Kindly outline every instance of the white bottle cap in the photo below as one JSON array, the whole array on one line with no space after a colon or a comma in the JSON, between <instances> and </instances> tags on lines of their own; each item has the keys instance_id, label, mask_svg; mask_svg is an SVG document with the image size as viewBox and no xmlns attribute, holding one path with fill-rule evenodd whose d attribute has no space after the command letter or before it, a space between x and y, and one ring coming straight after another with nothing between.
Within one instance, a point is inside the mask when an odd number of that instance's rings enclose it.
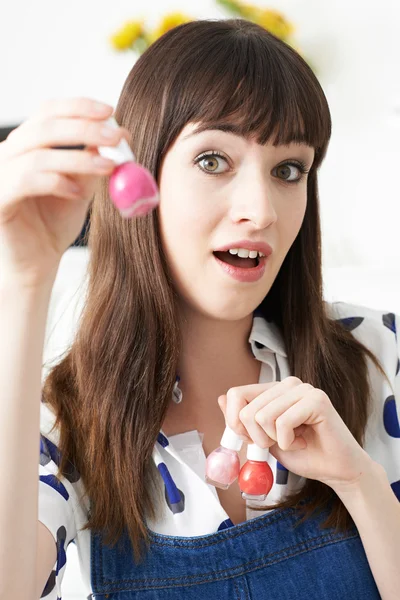
<instances>
[{"instance_id":1,"label":"white bottle cap","mask_svg":"<svg viewBox=\"0 0 400 600\"><path fill-rule=\"evenodd\" d=\"M235 432L227 426L226 427L224 433L221 440L220 445L228 449L238 451L242 448L243 442Z\"/></svg>"},{"instance_id":2,"label":"white bottle cap","mask_svg":"<svg viewBox=\"0 0 400 600\"><path fill-rule=\"evenodd\" d=\"M98 151L101 156L109 159L113 161L118 165L133 161L134 162L136 161L135 157L126 139L122 138L120 142L117 146L102 146L98 147ZM116 121L114 117L110 117L110 118L106 120L106 125L111 127L118 128L119 126Z\"/></svg>"},{"instance_id":3,"label":"white bottle cap","mask_svg":"<svg viewBox=\"0 0 400 600\"><path fill-rule=\"evenodd\" d=\"M268 461L269 453L269 448L265 449L260 447L255 444L248 444L247 449L247 459L249 460L260 461L258 462Z\"/></svg>"}]
</instances>

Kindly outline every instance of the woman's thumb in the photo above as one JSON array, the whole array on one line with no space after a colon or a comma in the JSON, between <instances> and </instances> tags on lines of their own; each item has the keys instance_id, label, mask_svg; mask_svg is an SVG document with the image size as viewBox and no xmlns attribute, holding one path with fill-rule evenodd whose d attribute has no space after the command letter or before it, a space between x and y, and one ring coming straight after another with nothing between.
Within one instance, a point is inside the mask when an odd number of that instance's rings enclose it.
<instances>
[{"instance_id":1,"label":"woman's thumb","mask_svg":"<svg viewBox=\"0 0 400 600\"><path fill-rule=\"evenodd\" d=\"M220 395L217 400L218 404L222 411L225 417L225 414L227 397L224 393L224 395Z\"/></svg>"}]
</instances>

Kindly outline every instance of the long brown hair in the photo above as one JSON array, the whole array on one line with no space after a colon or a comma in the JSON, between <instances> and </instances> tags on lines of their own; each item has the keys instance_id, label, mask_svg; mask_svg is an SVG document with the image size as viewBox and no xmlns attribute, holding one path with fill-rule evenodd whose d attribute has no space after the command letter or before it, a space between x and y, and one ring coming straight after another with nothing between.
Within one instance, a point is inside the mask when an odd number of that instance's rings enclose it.
<instances>
[{"instance_id":1,"label":"long brown hair","mask_svg":"<svg viewBox=\"0 0 400 600\"><path fill-rule=\"evenodd\" d=\"M266 318L281 327L292 375L325 391L357 441L363 443L370 401L366 356L381 370L379 362L339 321L330 320L325 313L322 284L320 219L318 202L317 171L326 153L331 131L330 113L323 90L308 64L290 47L259 26L240 19L227 20L199 20L176 27L157 40L135 63L125 82L116 111L117 121L131 132L132 146L137 158L158 180L163 157L187 123L222 125L243 136L255 135L261 145L271 140L275 145L301 141L315 148L315 158L308 179L306 215L299 233L288 253L273 286L260 306ZM73 344L60 363L49 372L42 394L57 416L55 426L60 428L61 476L70 461L79 472L92 505L86 528L104 531L107 544L115 544L126 526L137 558L141 555L142 542L148 542L146 516L156 518L159 475L150 456L172 396L181 344L177 306L177 294L160 241L158 211L137 220L123 220L109 198L105 179L91 206L89 282L85 304ZM295 507L305 498L311 498L304 519L332 499L332 489L318 481L307 480L303 489L270 508ZM353 520L336 495L327 525L347 529Z\"/></svg>"}]
</instances>

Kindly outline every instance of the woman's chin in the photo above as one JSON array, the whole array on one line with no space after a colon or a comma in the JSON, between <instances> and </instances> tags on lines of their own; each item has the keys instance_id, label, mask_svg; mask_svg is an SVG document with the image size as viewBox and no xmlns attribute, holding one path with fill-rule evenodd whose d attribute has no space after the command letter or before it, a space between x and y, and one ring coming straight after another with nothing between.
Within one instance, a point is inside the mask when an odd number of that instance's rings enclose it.
<instances>
[{"instance_id":1,"label":"woman's chin","mask_svg":"<svg viewBox=\"0 0 400 600\"><path fill-rule=\"evenodd\" d=\"M217 302L214 304L207 302L200 306L198 305L193 308L207 318L218 321L227 321L225 322L239 321L252 315L259 303L242 303L239 305L231 300L225 303Z\"/></svg>"}]
</instances>

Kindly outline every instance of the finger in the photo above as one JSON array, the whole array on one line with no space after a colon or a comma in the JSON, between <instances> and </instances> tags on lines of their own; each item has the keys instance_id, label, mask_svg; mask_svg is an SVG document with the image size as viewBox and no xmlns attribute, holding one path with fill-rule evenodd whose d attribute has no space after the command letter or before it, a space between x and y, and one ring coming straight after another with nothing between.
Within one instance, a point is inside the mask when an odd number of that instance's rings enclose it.
<instances>
[{"instance_id":1,"label":"finger","mask_svg":"<svg viewBox=\"0 0 400 600\"><path fill-rule=\"evenodd\" d=\"M282 392L291 387L296 386L303 383L297 378L293 377L289 377L281 382L274 382L258 384L250 384L246 386L240 386L229 389L227 393L226 418L227 423L238 435L243 436L252 437L241 419L241 411L249 404L256 401L255 399L262 394L265 394L274 387L276 395L281 395ZM274 441L268 438L263 430L259 428L257 436L257 428L255 425L255 433L260 442L261 447L269 447ZM251 420L254 424L254 419Z\"/></svg>"},{"instance_id":2,"label":"finger","mask_svg":"<svg viewBox=\"0 0 400 600\"><path fill-rule=\"evenodd\" d=\"M97 152L78 150L62 150L40 149L25 154L21 157L23 163L27 170L36 171L51 171L74 174L111 174L117 165L114 161L102 157Z\"/></svg>"},{"instance_id":3,"label":"finger","mask_svg":"<svg viewBox=\"0 0 400 600\"><path fill-rule=\"evenodd\" d=\"M277 441L276 420L293 405L298 402L307 394L315 388L309 384L302 384L281 395L271 399L267 397L265 401L267 403L258 410L254 410L253 406L258 400L255 401L246 408L246 413L240 416L251 436L253 434L252 427L252 423L258 424L267 435L273 440ZM274 390L269 391L273 392Z\"/></svg>"},{"instance_id":4,"label":"finger","mask_svg":"<svg viewBox=\"0 0 400 600\"><path fill-rule=\"evenodd\" d=\"M44 172L39 172L29 179L29 182L25 182L23 176L16 182L14 187L10 192L10 196L1 197L1 217L2 221L12 218L18 204L27 197L39 197L52 196L69 200L83 200L81 201L91 200L85 189L67 176L58 173Z\"/></svg>"},{"instance_id":5,"label":"finger","mask_svg":"<svg viewBox=\"0 0 400 600\"><path fill-rule=\"evenodd\" d=\"M225 415L226 424L242 439L251 439L250 435L241 421L239 415L242 407L247 406L247 402L249 396L245 397L242 392L242 387L237 388L230 388L226 395L224 417ZM258 387L255 384L254 387Z\"/></svg>"},{"instance_id":6,"label":"finger","mask_svg":"<svg viewBox=\"0 0 400 600\"><path fill-rule=\"evenodd\" d=\"M81 191L80 197L84 199L93 199L95 193L99 188L101 182L101 178L98 174L97 176L91 175L77 174L73 176L66 175L69 179L77 185Z\"/></svg>"},{"instance_id":7,"label":"finger","mask_svg":"<svg viewBox=\"0 0 400 600\"><path fill-rule=\"evenodd\" d=\"M218 403L223 413L225 418L226 418L226 408L227 400L226 395L222 395L218 397ZM237 434L244 442L249 443L253 443L253 441L248 435L242 434Z\"/></svg>"},{"instance_id":8,"label":"finger","mask_svg":"<svg viewBox=\"0 0 400 600\"><path fill-rule=\"evenodd\" d=\"M313 424L325 418L316 416L318 412L318 396L314 394L314 397L303 398L298 402L292 406L276 420L277 443L282 450L287 450L290 446L295 438L295 429L304 424Z\"/></svg>"},{"instance_id":9,"label":"finger","mask_svg":"<svg viewBox=\"0 0 400 600\"><path fill-rule=\"evenodd\" d=\"M307 447L307 443L302 436L296 436L292 443L291 443L289 447L284 449L280 447L278 443L276 442L271 446L269 448L271 454L282 464L284 464L284 461L279 453L281 452L285 453L294 451L303 450Z\"/></svg>"},{"instance_id":10,"label":"finger","mask_svg":"<svg viewBox=\"0 0 400 600\"><path fill-rule=\"evenodd\" d=\"M127 135L127 131L107 125L105 121L92 121L85 119L45 119L41 121L36 121L29 120L11 132L7 139L9 157L14 156L39 148L45 148L73 146L115 146Z\"/></svg>"},{"instance_id":11,"label":"finger","mask_svg":"<svg viewBox=\"0 0 400 600\"><path fill-rule=\"evenodd\" d=\"M222 411L225 417L226 411L226 395L220 395L217 400L218 404Z\"/></svg>"},{"instance_id":12,"label":"finger","mask_svg":"<svg viewBox=\"0 0 400 600\"><path fill-rule=\"evenodd\" d=\"M93 119L103 119L111 116L114 110L112 106L86 97L73 97L69 98L49 99L42 102L33 114L31 118L41 120L44 116L53 118L62 117L70 118L85 117Z\"/></svg>"},{"instance_id":13,"label":"finger","mask_svg":"<svg viewBox=\"0 0 400 600\"><path fill-rule=\"evenodd\" d=\"M286 400L286 403L281 404L283 398L288 394L288 390L292 390L293 398L297 398L301 397L301 392L295 391L303 388L308 389L313 387L309 384L303 384L298 378L290 377L263 392L251 402L242 408L239 415L240 420L250 435L258 445L264 448L268 448L276 441L275 420L273 417L277 418L286 408L292 404L294 400ZM264 411L268 405L275 403L271 418L264 419L262 423L260 419L264 414L267 418L270 413Z\"/></svg>"},{"instance_id":14,"label":"finger","mask_svg":"<svg viewBox=\"0 0 400 600\"><path fill-rule=\"evenodd\" d=\"M238 414L239 416L239 411L267 389L279 384L279 382L272 382L265 384L253 384L246 386L239 386L231 388L227 391L226 416L228 424L234 431L236 427L242 426Z\"/></svg>"},{"instance_id":15,"label":"finger","mask_svg":"<svg viewBox=\"0 0 400 600\"><path fill-rule=\"evenodd\" d=\"M268 391L261 394L255 399L240 410L238 415L239 419L240 427L243 427L249 437L259 446L263 448L269 448L276 440L276 438L270 437L260 424L255 419L255 415L258 411L254 409L254 405L258 406L262 400L269 392Z\"/></svg>"},{"instance_id":16,"label":"finger","mask_svg":"<svg viewBox=\"0 0 400 600\"><path fill-rule=\"evenodd\" d=\"M276 399L281 397L288 393L288 391L297 389L301 386L307 385L310 389L313 387L309 384L305 384L299 379L294 377L290 377L280 382L275 382L274 385L267 388L249 403L247 410L253 419L256 412Z\"/></svg>"},{"instance_id":17,"label":"finger","mask_svg":"<svg viewBox=\"0 0 400 600\"><path fill-rule=\"evenodd\" d=\"M248 409L254 415L259 409L264 406L266 402L269 402L281 396L289 390L304 384L301 380L295 377L289 377L279 382L271 382L267 384L253 384L246 386L242 386L230 389L235 390L235 394L231 393L232 397L242 395L246 400L246 405L242 403L243 408L248 404L252 407ZM230 397L228 395L228 403Z\"/></svg>"}]
</instances>

